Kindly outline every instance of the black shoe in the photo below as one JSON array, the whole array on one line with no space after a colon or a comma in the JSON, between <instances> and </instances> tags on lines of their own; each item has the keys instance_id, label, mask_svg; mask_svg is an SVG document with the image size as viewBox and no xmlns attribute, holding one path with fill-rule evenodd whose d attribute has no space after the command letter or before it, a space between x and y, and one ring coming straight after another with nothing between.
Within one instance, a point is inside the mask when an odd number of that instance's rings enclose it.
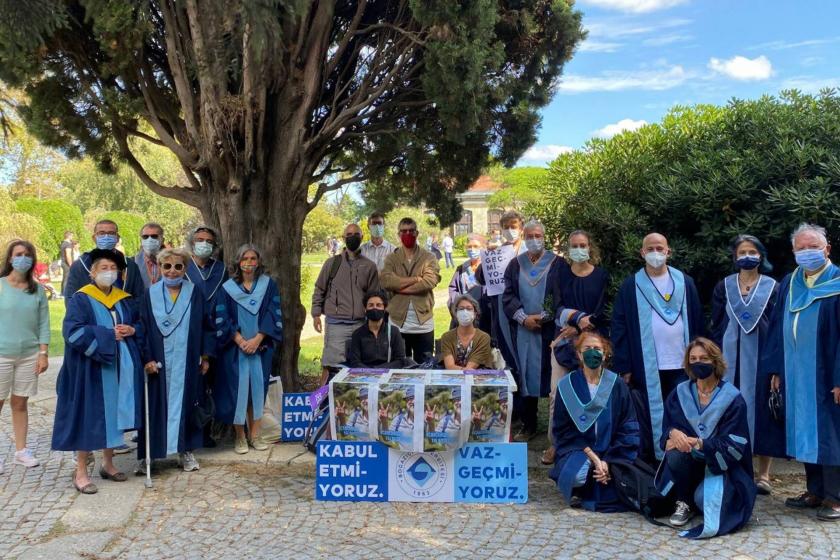
<instances>
[{"instance_id":1,"label":"black shoe","mask_svg":"<svg viewBox=\"0 0 840 560\"><path fill-rule=\"evenodd\" d=\"M582 508L582 500L580 497L572 495L569 505L571 508L578 509Z\"/></svg>"},{"instance_id":2,"label":"black shoe","mask_svg":"<svg viewBox=\"0 0 840 560\"><path fill-rule=\"evenodd\" d=\"M816 518L822 521L836 521L840 520L840 505L825 505L817 511Z\"/></svg>"},{"instance_id":3,"label":"black shoe","mask_svg":"<svg viewBox=\"0 0 840 560\"><path fill-rule=\"evenodd\" d=\"M813 509L822 506L822 500L816 496L808 492L805 492L794 498L789 498L785 500L785 505L788 507L800 509Z\"/></svg>"}]
</instances>

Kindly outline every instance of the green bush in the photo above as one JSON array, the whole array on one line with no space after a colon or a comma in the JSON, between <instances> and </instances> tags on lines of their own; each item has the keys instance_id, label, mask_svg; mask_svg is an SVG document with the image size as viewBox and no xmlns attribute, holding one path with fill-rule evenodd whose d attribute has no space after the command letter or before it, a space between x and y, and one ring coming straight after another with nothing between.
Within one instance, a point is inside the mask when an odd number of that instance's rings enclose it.
<instances>
[{"instance_id":1,"label":"green bush","mask_svg":"<svg viewBox=\"0 0 840 560\"><path fill-rule=\"evenodd\" d=\"M73 231L78 239L85 235L84 224L81 212L78 208L64 201L56 199L41 200L36 198L25 197L18 199L15 203L16 211L36 218L41 226L37 239L30 239L38 248L41 260L46 262L58 258L59 247L64 238L64 231Z\"/></svg>"},{"instance_id":2,"label":"green bush","mask_svg":"<svg viewBox=\"0 0 840 560\"><path fill-rule=\"evenodd\" d=\"M541 218L551 236L564 236L574 229L588 229L602 250L604 263L616 284L643 264L638 253L643 235L654 230L667 235L673 252L673 263L693 276L706 302L715 283L733 270L727 247L737 233L757 235L767 246L778 276L793 268L789 234L796 225L805 220L825 226L836 240L840 225L840 97L832 90L814 97L791 91L750 101L733 100L726 106L675 107L661 122L605 140L591 140L583 151L562 155L551 164L548 183L541 199L526 209Z\"/></svg>"},{"instance_id":3,"label":"green bush","mask_svg":"<svg viewBox=\"0 0 840 560\"><path fill-rule=\"evenodd\" d=\"M466 254L466 246L468 239L468 235L464 234L453 237L454 247L454 253L459 254Z\"/></svg>"},{"instance_id":4,"label":"green bush","mask_svg":"<svg viewBox=\"0 0 840 560\"><path fill-rule=\"evenodd\" d=\"M97 220L107 219L115 222L118 226L121 240L126 256L132 256L137 254L140 249L140 240L139 233L144 224L149 221L144 216L124 211L110 211L97 216Z\"/></svg>"}]
</instances>

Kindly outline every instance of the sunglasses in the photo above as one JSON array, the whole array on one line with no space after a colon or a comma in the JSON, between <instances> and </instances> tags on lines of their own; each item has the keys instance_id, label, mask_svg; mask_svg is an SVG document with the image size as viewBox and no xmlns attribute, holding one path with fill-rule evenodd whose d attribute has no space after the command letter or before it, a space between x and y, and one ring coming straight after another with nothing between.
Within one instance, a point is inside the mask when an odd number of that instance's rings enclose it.
<instances>
[{"instance_id":1,"label":"sunglasses","mask_svg":"<svg viewBox=\"0 0 840 560\"><path fill-rule=\"evenodd\" d=\"M159 235L157 234L144 234L140 236L143 240L151 238L152 239L159 239Z\"/></svg>"},{"instance_id":2,"label":"sunglasses","mask_svg":"<svg viewBox=\"0 0 840 560\"><path fill-rule=\"evenodd\" d=\"M181 263L163 263L160 268L164 271L168 271L172 269L179 272L184 270L185 266Z\"/></svg>"}]
</instances>

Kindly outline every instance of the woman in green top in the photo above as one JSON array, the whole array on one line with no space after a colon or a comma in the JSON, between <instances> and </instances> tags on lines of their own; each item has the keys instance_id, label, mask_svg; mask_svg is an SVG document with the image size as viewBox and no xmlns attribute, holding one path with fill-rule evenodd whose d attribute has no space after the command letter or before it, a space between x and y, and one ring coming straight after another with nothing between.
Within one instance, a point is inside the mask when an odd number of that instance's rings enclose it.
<instances>
[{"instance_id":1,"label":"woman in green top","mask_svg":"<svg viewBox=\"0 0 840 560\"><path fill-rule=\"evenodd\" d=\"M14 463L28 467L38 466L39 462L26 446L28 426L28 399L37 393L37 377L48 368L47 352L50 338L49 311L44 288L38 284L33 275L36 252L33 244L22 240L14 240L8 245L0 278L0 410L11 392L11 413L16 445ZM0 462L0 473L4 466Z\"/></svg>"},{"instance_id":2,"label":"woman in green top","mask_svg":"<svg viewBox=\"0 0 840 560\"><path fill-rule=\"evenodd\" d=\"M492 368L493 362L490 335L476 328L479 312L479 306L476 300L468 294L461 294L454 298L451 311L458 324L456 328L444 333L441 337L441 348L445 368L451 370L467 370Z\"/></svg>"}]
</instances>

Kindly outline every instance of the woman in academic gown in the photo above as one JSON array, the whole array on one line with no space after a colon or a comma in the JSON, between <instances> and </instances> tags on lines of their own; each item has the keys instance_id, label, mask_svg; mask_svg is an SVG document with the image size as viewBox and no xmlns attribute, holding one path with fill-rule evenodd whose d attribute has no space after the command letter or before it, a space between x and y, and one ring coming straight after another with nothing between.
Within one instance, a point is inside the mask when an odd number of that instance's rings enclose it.
<instances>
[{"instance_id":1,"label":"woman in academic gown","mask_svg":"<svg viewBox=\"0 0 840 560\"><path fill-rule=\"evenodd\" d=\"M747 405L747 416L754 453L758 458L759 471L756 480L759 494L771 494L770 477L771 457L785 457L784 423L772 420L768 404L770 397L770 379L758 366L767 349L771 313L777 298L778 286L775 280L767 275L773 268L768 261L766 249L758 239L749 235L738 235L731 245L731 253L738 272L728 276L715 287L712 303L712 340L721 347L726 365L725 379L739 389Z\"/></svg>"},{"instance_id":2,"label":"woman in academic gown","mask_svg":"<svg viewBox=\"0 0 840 560\"><path fill-rule=\"evenodd\" d=\"M217 420L227 424L233 424L236 433L235 450L239 454L247 453L249 444L257 450L265 450L268 446L260 439L260 423L271 370L274 348L282 339L282 320L278 288L263 268L259 249L247 243L240 248L229 280L224 283L216 301L215 322L219 371L213 391ZM246 440L244 427L247 420L251 441Z\"/></svg>"},{"instance_id":3,"label":"woman in academic gown","mask_svg":"<svg viewBox=\"0 0 840 560\"><path fill-rule=\"evenodd\" d=\"M104 448L102 465L99 472L101 478L121 482L127 477L113 465L113 448L123 445L123 432L138 428L142 404L141 359L138 347L143 341L141 324L135 318L129 294L113 286L125 265L125 260L113 250L96 249L90 252L90 282L72 296L68 304L63 326L63 335L66 343L64 361L57 380L57 400L52 442L52 449L79 453L73 478L74 487L81 493L92 494L98 490L89 477L86 466L89 452Z\"/></svg>"},{"instance_id":4,"label":"woman in academic gown","mask_svg":"<svg viewBox=\"0 0 840 560\"><path fill-rule=\"evenodd\" d=\"M580 335L575 344L578 359L582 366L560 379L557 386L552 426L555 451L555 463L550 475L571 506L604 512L626 511L626 507L619 501L608 466L614 462L633 463L638 455L640 442L639 427L627 385L614 373L603 366L612 350L608 340L596 332L588 331Z\"/></svg>"},{"instance_id":5,"label":"woman in academic gown","mask_svg":"<svg viewBox=\"0 0 840 560\"><path fill-rule=\"evenodd\" d=\"M204 375L209 367L209 355L215 345L211 330L205 327L205 298L200 289L185 277L190 255L185 249L164 249L157 254L157 261L162 274L162 281L154 284L148 289L141 307L141 319L146 336L143 351L143 362L149 385L149 415L150 459L160 459L177 452L182 469L187 472L198 470L199 466L192 452L202 446L203 428L195 420L196 408L204 405L205 395ZM145 474L145 414L144 425L139 435L137 474Z\"/></svg>"},{"instance_id":6,"label":"woman in academic gown","mask_svg":"<svg viewBox=\"0 0 840 560\"><path fill-rule=\"evenodd\" d=\"M665 402L663 434L659 445L666 452L656 477L656 486L664 496L673 491L677 509L669 520L674 527L683 527L700 511L703 516L703 523L679 534L688 538L707 538L737 531L750 520L757 492L753 477L752 455L746 403L737 389L723 378L726 367L720 350L712 341L698 336L687 346L684 366L689 380L678 385Z\"/></svg>"}]
</instances>

